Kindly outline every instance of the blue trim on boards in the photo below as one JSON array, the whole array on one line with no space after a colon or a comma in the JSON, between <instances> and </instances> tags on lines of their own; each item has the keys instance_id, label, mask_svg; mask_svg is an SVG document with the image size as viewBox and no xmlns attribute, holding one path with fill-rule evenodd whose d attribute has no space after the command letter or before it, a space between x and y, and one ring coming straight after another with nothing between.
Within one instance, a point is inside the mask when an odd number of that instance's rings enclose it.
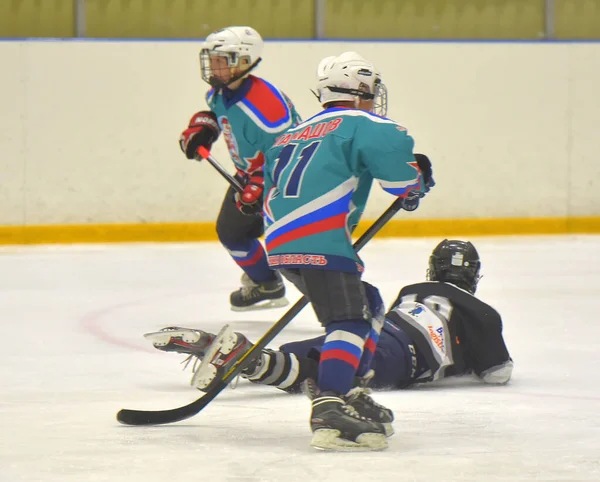
<instances>
[{"instance_id":1,"label":"blue trim on boards","mask_svg":"<svg viewBox=\"0 0 600 482\"><path fill-rule=\"evenodd\" d=\"M480 39L362 39L343 38L313 39L306 39L284 38L279 39L267 38L266 43L276 42L295 43L325 43L344 42L367 43L432 43L449 44L453 43L468 44L495 44L499 43L516 44L573 44L600 43L600 39ZM149 43L151 42L170 43L199 42L204 40L204 38L183 38L179 39L163 38L80 38L76 37L58 38L32 37L0 37L0 43L7 42L84 42L114 43L129 42Z\"/></svg>"}]
</instances>

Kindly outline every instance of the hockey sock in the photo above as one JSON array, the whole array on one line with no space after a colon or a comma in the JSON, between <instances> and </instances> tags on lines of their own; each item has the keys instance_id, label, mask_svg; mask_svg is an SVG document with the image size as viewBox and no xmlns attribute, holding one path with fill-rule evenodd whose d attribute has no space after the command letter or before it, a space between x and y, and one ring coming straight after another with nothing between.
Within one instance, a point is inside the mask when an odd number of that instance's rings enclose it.
<instances>
[{"instance_id":1,"label":"hockey sock","mask_svg":"<svg viewBox=\"0 0 600 482\"><path fill-rule=\"evenodd\" d=\"M363 281L368 301L370 311L372 315L371 326L367 340L366 340L362 356L357 370L356 375L360 377L364 376L370 368L375 352L379 338L385 319L385 305L378 289L372 285Z\"/></svg>"},{"instance_id":2,"label":"hockey sock","mask_svg":"<svg viewBox=\"0 0 600 482\"><path fill-rule=\"evenodd\" d=\"M226 248L234 260L245 272L252 280L258 283L268 281L272 281L276 279L274 272L269 267L265 251L261 243L258 240L254 239L245 243L234 246L226 246Z\"/></svg>"},{"instance_id":3,"label":"hockey sock","mask_svg":"<svg viewBox=\"0 0 600 482\"><path fill-rule=\"evenodd\" d=\"M363 319L356 319L329 323L326 327L326 335L321 353L318 376L318 383L320 391L332 391L343 394L348 393L352 387L357 368L361 359L365 341L370 331L370 324Z\"/></svg>"},{"instance_id":4,"label":"hockey sock","mask_svg":"<svg viewBox=\"0 0 600 482\"><path fill-rule=\"evenodd\" d=\"M361 359L356 372L357 377L362 377L369 371L375 352L379 338L382 326L383 325L374 319L373 320L372 326L365 344Z\"/></svg>"},{"instance_id":5,"label":"hockey sock","mask_svg":"<svg viewBox=\"0 0 600 482\"><path fill-rule=\"evenodd\" d=\"M247 379L255 383L274 386L283 390L295 392L299 390L301 383L307 378L316 378L317 368L317 361L307 358L298 358L295 354L269 350L263 350L259 362L249 370L242 371L242 377Z\"/></svg>"}]
</instances>

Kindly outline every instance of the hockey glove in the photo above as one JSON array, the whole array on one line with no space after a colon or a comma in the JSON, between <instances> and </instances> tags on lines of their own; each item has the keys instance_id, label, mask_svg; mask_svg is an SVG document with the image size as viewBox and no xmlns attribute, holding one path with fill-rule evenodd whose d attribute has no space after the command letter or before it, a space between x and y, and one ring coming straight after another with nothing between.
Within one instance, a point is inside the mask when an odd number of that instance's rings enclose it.
<instances>
[{"instance_id":1,"label":"hockey glove","mask_svg":"<svg viewBox=\"0 0 600 482\"><path fill-rule=\"evenodd\" d=\"M218 138L220 131L216 116L212 111L202 111L195 114L190 120L188 128L183 131L180 137L179 142L181 149L185 154L188 159L194 159L198 148L202 146L210 150L213 142Z\"/></svg>"},{"instance_id":2,"label":"hockey glove","mask_svg":"<svg viewBox=\"0 0 600 482\"><path fill-rule=\"evenodd\" d=\"M430 189L435 186L435 182L432 175L432 165L429 159L426 155L415 153L414 156L423 177L425 188L425 193L429 192Z\"/></svg>"},{"instance_id":3,"label":"hockey glove","mask_svg":"<svg viewBox=\"0 0 600 482\"><path fill-rule=\"evenodd\" d=\"M262 213L263 201L264 176L262 171L256 171L247 177L247 182L242 193L241 194L236 194L236 206L244 215L254 215Z\"/></svg>"},{"instance_id":4,"label":"hockey glove","mask_svg":"<svg viewBox=\"0 0 600 482\"><path fill-rule=\"evenodd\" d=\"M402 209L409 211L413 211L417 209L419 205L420 199L423 194L419 192L415 191L410 191L406 197L402 198Z\"/></svg>"}]
</instances>

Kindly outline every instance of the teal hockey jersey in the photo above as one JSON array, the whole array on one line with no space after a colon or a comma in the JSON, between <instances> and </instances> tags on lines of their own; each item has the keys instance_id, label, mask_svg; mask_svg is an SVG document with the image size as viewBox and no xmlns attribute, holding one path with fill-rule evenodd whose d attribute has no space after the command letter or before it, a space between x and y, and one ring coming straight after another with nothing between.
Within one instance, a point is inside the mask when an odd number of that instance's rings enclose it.
<instances>
[{"instance_id":1,"label":"teal hockey jersey","mask_svg":"<svg viewBox=\"0 0 600 482\"><path fill-rule=\"evenodd\" d=\"M207 93L206 100L209 107L216 115L232 160L240 173L251 173L262 168L264 161L264 154L273 144L278 136L286 130L300 123L300 117L289 98L270 83L257 77L249 75L240 87L234 91L227 89L216 91L212 89Z\"/></svg>"},{"instance_id":2,"label":"teal hockey jersey","mask_svg":"<svg viewBox=\"0 0 600 482\"><path fill-rule=\"evenodd\" d=\"M414 142L403 127L393 121L361 110L335 107L327 109L281 135L267 152L265 162L265 181L264 210L266 229L266 247L271 268L315 268L351 272L363 271L362 263L352 248L351 234L363 213L373 180L377 179L384 190L396 196L405 197L411 191L424 192L424 183L413 153Z\"/></svg>"}]
</instances>

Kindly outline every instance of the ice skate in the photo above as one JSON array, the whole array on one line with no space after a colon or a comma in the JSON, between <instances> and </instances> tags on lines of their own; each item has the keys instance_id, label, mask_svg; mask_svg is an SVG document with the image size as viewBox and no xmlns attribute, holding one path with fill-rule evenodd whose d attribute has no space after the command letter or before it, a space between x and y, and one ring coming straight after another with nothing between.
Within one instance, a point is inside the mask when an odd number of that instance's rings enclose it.
<instances>
[{"instance_id":1,"label":"ice skate","mask_svg":"<svg viewBox=\"0 0 600 482\"><path fill-rule=\"evenodd\" d=\"M383 450L388 447L386 438L385 429L381 423L369 419L363 416L351 405L347 403L345 396L334 392L319 392L315 382L311 379L307 379L304 383L304 390L312 401L312 409L310 423L313 436L310 445L320 450L343 451L374 451Z\"/></svg>"},{"instance_id":2,"label":"ice skate","mask_svg":"<svg viewBox=\"0 0 600 482\"><path fill-rule=\"evenodd\" d=\"M156 349L167 352L173 352L195 356L203 359L205 350L212 342L215 336L214 334L208 333L198 329L193 329L174 326L161 329L157 332L152 332L142 335L151 342Z\"/></svg>"},{"instance_id":3,"label":"ice skate","mask_svg":"<svg viewBox=\"0 0 600 482\"><path fill-rule=\"evenodd\" d=\"M359 385L349 391L346 397L346 402L354 407L358 413L367 418L382 424L385 430L386 436L389 437L394 434L394 430L392 424L394 420L394 416L392 411L374 401L370 395L371 391L367 386L374 375L374 370L370 370L364 377L360 378Z\"/></svg>"},{"instance_id":4,"label":"ice skate","mask_svg":"<svg viewBox=\"0 0 600 482\"><path fill-rule=\"evenodd\" d=\"M244 335L235 332L227 325L225 325L206 350L201 364L195 371L190 384L199 390L207 392L217 383L221 380L234 363L238 360L253 346ZM251 363L251 366L247 367L243 372L252 372L256 365L260 359L260 355L258 360Z\"/></svg>"},{"instance_id":5,"label":"ice skate","mask_svg":"<svg viewBox=\"0 0 600 482\"><path fill-rule=\"evenodd\" d=\"M276 280L261 283L257 283L250 279L245 272L241 278L242 286L239 290L232 292L230 296L231 310L236 311L242 311L266 309L281 307L288 305L289 303L285 296L285 286L282 278L280 274L275 271Z\"/></svg>"}]
</instances>

